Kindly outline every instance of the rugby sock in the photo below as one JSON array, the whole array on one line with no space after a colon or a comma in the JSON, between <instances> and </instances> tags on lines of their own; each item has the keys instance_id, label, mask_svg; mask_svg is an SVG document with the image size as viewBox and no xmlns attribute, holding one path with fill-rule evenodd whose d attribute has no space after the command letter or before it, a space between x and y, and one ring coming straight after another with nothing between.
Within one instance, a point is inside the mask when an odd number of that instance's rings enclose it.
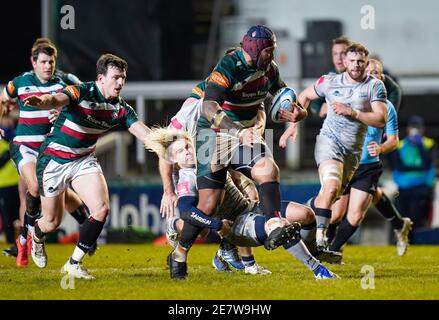
<instances>
[{"instance_id":1,"label":"rugby sock","mask_svg":"<svg viewBox=\"0 0 439 320\"><path fill-rule=\"evenodd\" d=\"M38 218L40 211L41 205L41 201L39 196L37 197L32 196L28 191L26 194L26 203L25 222L27 227L34 227L36 219Z\"/></svg>"},{"instance_id":2,"label":"rugby sock","mask_svg":"<svg viewBox=\"0 0 439 320\"><path fill-rule=\"evenodd\" d=\"M44 241L46 233L42 232L38 224L38 222L35 223L34 234L34 239L37 240L35 241L40 243Z\"/></svg>"},{"instance_id":3,"label":"rugby sock","mask_svg":"<svg viewBox=\"0 0 439 320\"><path fill-rule=\"evenodd\" d=\"M249 267L255 264L256 262L253 255L249 256L241 256L241 258L242 262L245 267Z\"/></svg>"},{"instance_id":4,"label":"rugby sock","mask_svg":"<svg viewBox=\"0 0 439 320\"><path fill-rule=\"evenodd\" d=\"M320 208L316 208L315 205L315 199L314 197L311 201L310 205L313 210L315 213L316 219L317 229L327 229L329 224L332 213L331 209Z\"/></svg>"},{"instance_id":5,"label":"rugby sock","mask_svg":"<svg viewBox=\"0 0 439 320\"><path fill-rule=\"evenodd\" d=\"M275 182L269 182L261 184L259 190L260 202L261 202L260 206L267 220L274 217L280 217L281 205L280 186L279 182L273 181Z\"/></svg>"},{"instance_id":6,"label":"rugby sock","mask_svg":"<svg viewBox=\"0 0 439 320\"><path fill-rule=\"evenodd\" d=\"M28 230L26 218L26 214L25 213L24 220L24 225L25 226L21 227L19 238L19 241L21 245L24 245L26 243L27 233L28 235Z\"/></svg>"},{"instance_id":7,"label":"rugby sock","mask_svg":"<svg viewBox=\"0 0 439 320\"><path fill-rule=\"evenodd\" d=\"M192 245L193 244L200 233L204 228L192 225L192 224L185 222L182 229L180 238L179 243L181 247L187 249L185 250L189 250Z\"/></svg>"},{"instance_id":8,"label":"rugby sock","mask_svg":"<svg viewBox=\"0 0 439 320\"><path fill-rule=\"evenodd\" d=\"M340 224L340 222L335 222L337 223L330 223L327 230L326 235L328 239L328 243L330 244L333 240L337 232L337 230Z\"/></svg>"},{"instance_id":9,"label":"rugby sock","mask_svg":"<svg viewBox=\"0 0 439 320\"><path fill-rule=\"evenodd\" d=\"M80 262L82 260L86 253L82 249L77 246L76 246L72 255L70 258L70 263L72 264L76 264Z\"/></svg>"},{"instance_id":10,"label":"rugby sock","mask_svg":"<svg viewBox=\"0 0 439 320\"><path fill-rule=\"evenodd\" d=\"M376 208L391 224L394 230L400 230L403 226L404 222L401 217L401 216L396 208L391 201L383 191L383 193L381 198L375 205Z\"/></svg>"},{"instance_id":11,"label":"rugby sock","mask_svg":"<svg viewBox=\"0 0 439 320\"><path fill-rule=\"evenodd\" d=\"M180 218L194 226L205 228L213 229L219 231L223 226L223 224L221 220L214 218L211 217L205 214L200 210L194 207L192 207L187 211L181 212L180 217Z\"/></svg>"},{"instance_id":12,"label":"rugby sock","mask_svg":"<svg viewBox=\"0 0 439 320\"><path fill-rule=\"evenodd\" d=\"M236 246L228 241L227 239L223 238L220 243L220 249L226 251L228 251L236 248Z\"/></svg>"},{"instance_id":13,"label":"rugby sock","mask_svg":"<svg viewBox=\"0 0 439 320\"><path fill-rule=\"evenodd\" d=\"M341 248L349 239L355 232L358 228L358 226L354 226L350 224L348 220L345 218L341 222L336 236L329 248L329 250L334 251L340 251Z\"/></svg>"},{"instance_id":14,"label":"rugby sock","mask_svg":"<svg viewBox=\"0 0 439 320\"><path fill-rule=\"evenodd\" d=\"M265 218L262 216L257 216L255 220L255 233L258 240L262 246L267 238L267 234L265 230Z\"/></svg>"},{"instance_id":15,"label":"rugby sock","mask_svg":"<svg viewBox=\"0 0 439 320\"><path fill-rule=\"evenodd\" d=\"M302 239L305 243L311 243L315 241L316 222L315 221L310 224L301 226L300 235Z\"/></svg>"},{"instance_id":16,"label":"rugby sock","mask_svg":"<svg viewBox=\"0 0 439 320\"><path fill-rule=\"evenodd\" d=\"M77 209L72 212L69 212L74 219L78 222L78 224L82 225L85 221L89 215L89 212L87 207L83 204L81 204Z\"/></svg>"},{"instance_id":17,"label":"rugby sock","mask_svg":"<svg viewBox=\"0 0 439 320\"><path fill-rule=\"evenodd\" d=\"M292 255L297 259L303 263L308 269L312 271L316 269L320 264L319 260L318 260L313 256L311 254L305 245L300 239L296 239L290 244L284 246L285 249Z\"/></svg>"},{"instance_id":18,"label":"rugby sock","mask_svg":"<svg viewBox=\"0 0 439 320\"><path fill-rule=\"evenodd\" d=\"M96 242L98 238L102 231L105 221L100 221L96 220L91 216L87 219L86 219L81 228L80 233L79 240L77 246L80 249L86 254L90 249Z\"/></svg>"},{"instance_id":19,"label":"rugby sock","mask_svg":"<svg viewBox=\"0 0 439 320\"><path fill-rule=\"evenodd\" d=\"M181 262L186 262L187 258L187 253L189 249L184 247L183 248L179 242L176 247L173 252L172 251L171 257L174 261Z\"/></svg>"},{"instance_id":20,"label":"rugby sock","mask_svg":"<svg viewBox=\"0 0 439 320\"><path fill-rule=\"evenodd\" d=\"M23 226L21 229L20 234L19 240L21 245L24 245L26 242L27 235L29 231L34 232L34 228L35 222L38 217L40 212L41 203L40 196L36 197L32 196L28 191L26 194L26 209L24 217Z\"/></svg>"}]
</instances>

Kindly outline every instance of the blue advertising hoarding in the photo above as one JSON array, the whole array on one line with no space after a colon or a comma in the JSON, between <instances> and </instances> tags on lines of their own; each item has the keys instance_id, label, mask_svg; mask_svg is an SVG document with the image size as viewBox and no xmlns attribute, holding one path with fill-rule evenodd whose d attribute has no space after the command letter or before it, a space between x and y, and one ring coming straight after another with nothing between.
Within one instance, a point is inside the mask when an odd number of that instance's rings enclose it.
<instances>
[{"instance_id":1,"label":"blue advertising hoarding","mask_svg":"<svg viewBox=\"0 0 439 320\"><path fill-rule=\"evenodd\" d=\"M165 220L161 218L159 210L163 192L161 184L141 184L137 183L133 184L115 184L109 183L110 197L110 213L106 225L107 228L124 228L130 226L150 229L153 233L158 235L164 233L165 229ZM311 196L316 195L320 188L319 184L284 184L281 186L282 196L282 200L289 200L303 203L307 201Z\"/></svg>"}]
</instances>

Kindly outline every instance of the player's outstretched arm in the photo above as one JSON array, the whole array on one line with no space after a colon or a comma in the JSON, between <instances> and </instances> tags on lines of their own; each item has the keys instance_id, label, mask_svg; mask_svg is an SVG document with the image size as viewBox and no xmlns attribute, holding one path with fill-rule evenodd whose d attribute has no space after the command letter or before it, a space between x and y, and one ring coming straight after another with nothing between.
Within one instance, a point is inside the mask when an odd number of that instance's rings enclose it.
<instances>
[{"instance_id":1,"label":"player's outstretched arm","mask_svg":"<svg viewBox=\"0 0 439 320\"><path fill-rule=\"evenodd\" d=\"M48 109L57 108L68 105L70 103L70 99L69 98L66 94L62 93L59 93L55 94L48 94L40 96L30 96L25 99L24 100L25 105L28 106L32 106L43 109Z\"/></svg>"},{"instance_id":2,"label":"player's outstretched arm","mask_svg":"<svg viewBox=\"0 0 439 320\"><path fill-rule=\"evenodd\" d=\"M148 135L151 131L152 130L141 121L139 120L134 123L129 127L128 131L138 139L142 141L142 142L146 139Z\"/></svg>"},{"instance_id":3,"label":"player's outstretched arm","mask_svg":"<svg viewBox=\"0 0 439 320\"><path fill-rule=\"evenodd\" d=\"M159 156L159 172L162 180L163 186L163 194L160 207L160 212L162 217L170 218L175 216L175 209L177 205L177 200L178 200L177 196L174 191L174 185L172 179L172 175L173 165L164 159Z\"/></svg>"}]
</instances>

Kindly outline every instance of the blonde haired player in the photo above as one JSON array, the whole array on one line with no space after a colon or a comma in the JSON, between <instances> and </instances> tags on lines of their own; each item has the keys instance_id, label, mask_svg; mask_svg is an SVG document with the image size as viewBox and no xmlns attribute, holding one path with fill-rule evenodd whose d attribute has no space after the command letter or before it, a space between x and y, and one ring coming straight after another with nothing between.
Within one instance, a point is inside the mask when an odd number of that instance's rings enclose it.
<instances>
[{"instance_id":1,"label":"blonde haired player","mask_svg":"<svg viewBox=\"0 0 439 320\"><path fill-rule=\"evenodd\" d=\"M342 74L326 75L319 78L314 85L310 86L300 93L298 99L303 107L308 107L310 101L320 97L324 97L328 106L328 113L319 134L316 139L315 152L315 157L318 168L321 185L320 193L311 201L311 205L316 215L317 225L316 238L317 246L324 249L328 247L326 233L332 213L331 206L342 193L358 166L364 141L368 126L384 128L387 118L387 97L384 85L380 80L366 74L365 70L368 64L368 49L359 43L352 43L346 50L343 60L346 69Z\"/></svg>"},{"instance_id":2,"label":"blonde haired player","mask_svg":"<svg viewBox=\"0 0 439 320\"><path fill-rule=\"evenodd\" d=\"M178 196L178 207L183 214L180 218L199 227L216 230L233 244L245 247L254 247L263 245L267 236L267 231L265 225L265 218L256 205L247 200L235 186L229 175L226 184L224 197L213 217L201 214L194 209L198 201L198 193L196 182L195 164L196 160L192 141L190 136L185 132L173 129L159 128L153 128L151 133L144 142L146 148L154 152L159 156L170 161L179 167L178 176L175 183ZM282 224L287 226L288 231L284 239L282 239L285 249L299 260L308 268L313 271L316 279L331 279L337 277L320 263L308 250L299 235L300 223L307 225L314 223L314 214L309 207L292 202L288 202L283 208ZM257 272L261 267L255 264L245 272L263 274L268 272ZM176 227L178 235L180 235L183 223L177 220ZM220 258L217 253L213 260L214 267ZM312 237L312 233L305 230L303 235ZM337 254L333 258L338 259Z\"/></svg>"}]
</instances>

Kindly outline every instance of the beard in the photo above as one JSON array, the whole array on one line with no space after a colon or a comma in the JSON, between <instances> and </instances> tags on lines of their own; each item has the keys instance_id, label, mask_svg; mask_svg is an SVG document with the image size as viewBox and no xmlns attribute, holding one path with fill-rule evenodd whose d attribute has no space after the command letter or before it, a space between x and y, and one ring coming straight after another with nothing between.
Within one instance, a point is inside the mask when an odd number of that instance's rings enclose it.
<instances>
[{"instance_id":1,"label":"beard","mask_svg":"<svg viewBox=\"0 0 439 320\"><path fill-rule=\"evenodd\" d=\"M358 81L362 80L364 77L364 70L357 70L353 69L351 70L347 69L346 71L347 71L349 75L353 80Z\"/></svg>"}]
</instances>

